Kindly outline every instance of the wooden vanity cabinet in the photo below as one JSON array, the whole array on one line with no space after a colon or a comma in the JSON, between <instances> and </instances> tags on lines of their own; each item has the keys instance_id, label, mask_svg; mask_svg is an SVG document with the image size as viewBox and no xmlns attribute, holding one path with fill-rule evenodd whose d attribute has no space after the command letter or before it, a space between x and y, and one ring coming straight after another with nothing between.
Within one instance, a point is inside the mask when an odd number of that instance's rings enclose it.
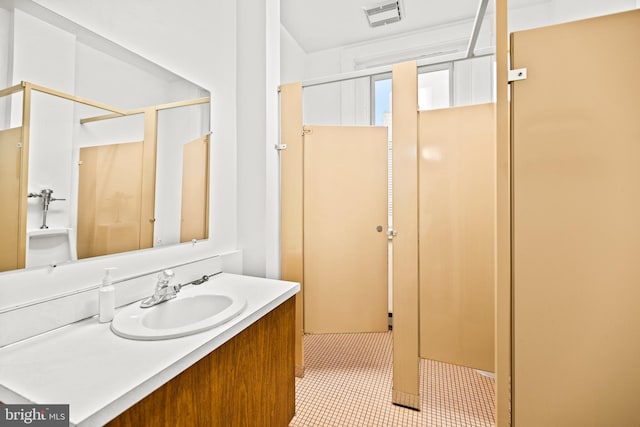
<instances>
[{"instance_id":1,"label":"wooden vanity cabinet","mask_svg":"<svg viewBox=\"0 0 640 427\"><path fill-rule=\"evenodd\" d=\"M295 355L294 340L295 304L293 296L223 345L108 423L110 427L178 426L191 427L219 427L254 426L286 427L294 416L295 408Z\"/></svg>"}]
</instances>

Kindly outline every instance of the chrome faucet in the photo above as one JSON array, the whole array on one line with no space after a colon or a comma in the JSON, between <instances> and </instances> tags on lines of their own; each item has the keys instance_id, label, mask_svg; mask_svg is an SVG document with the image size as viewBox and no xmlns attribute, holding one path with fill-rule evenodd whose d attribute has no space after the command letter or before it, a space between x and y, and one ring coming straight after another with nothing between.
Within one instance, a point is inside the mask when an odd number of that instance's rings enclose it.
<instances>
[{"instance_id":1,"label":"chrome faucet","mask_svg":"<svg viewBox=\"0 0 640 427\"><path fill-rule=\"evenodd\" d=\"M174 274L172 270L167 269L159 273L157 277L157 281L154 294L151 296L141 301L140 307L144 308L148 308L174 298L180 290L182 286L181 284L172 285L170 282L174 278Z\"/></svg>"}]
</instances>

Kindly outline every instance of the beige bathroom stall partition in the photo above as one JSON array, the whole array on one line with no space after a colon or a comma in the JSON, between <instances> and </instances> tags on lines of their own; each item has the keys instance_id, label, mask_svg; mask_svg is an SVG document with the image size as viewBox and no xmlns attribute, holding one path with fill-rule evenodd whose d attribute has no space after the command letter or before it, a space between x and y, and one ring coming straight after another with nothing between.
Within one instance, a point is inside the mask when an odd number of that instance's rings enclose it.
<instances>
[{"instance_id":1,"label":"beige bathroom stall partition","mask_svg":"<svg viewBox=\"0 0 640 427\"><path fill-rule=\"evenodd\" d=\"M381 332L388 330L387 238L385 232L387 220L387 127L327 126L304 126L304 278L305 288L304 311L304 330L308 333L334 333Z\"/></svg>"},{"instance_id":2,"label":"beige bathroom stall partition","mask_svg":"<svg viewBox=\"0 0 640 427\"><path fill-rule=\"evenodd\" d=\"M209 152L210 135L208 134L188 143L183 146L181 217L181 229L180 242L187 242L195 239L199 240L207 238L208 234L209 204Z\"/></svg>"},{"instance_id":3,"label":"beige bathroom stall partition","mask_svg":"<svg viewBox=\"0 0 640 427\"><path fill-rule=\"evenodd\" d=\"M496 0L494 22L496 54L496 118L495 122L496 136L496 238L495 243L496 265L496 300L495 363L496 367L495 390L495 418L497 427L509 426L511 422L511 364L512 352L511 329L512 325L511 310L512 300L511 273L511 191L509 110L508 53L508 15L507 0Z\"/></svg>"},{"instance_id":4,"label":"beige bathroom stall partition","mask_svg":"<svg viewBox=\"0 0 640 427\"><path fill-rule=\"evenodd\" d=\"M146 248L140 244L141 237L142 177L143 141L81 148L80 153L77 238L78 259Z\"/></svg>"},{"instance_id":5,"label":"beige bathroom stall partition","mask_svg":"<svg viewBox=\"0 0 640 427\"><path fill-rule=\"evenodd\" d=\"M20 219L21 213L20 204L22 200L20 182L22 149L21 147L22 127L0 130L0 221L1 225L0 230L0 272L24 267L24 252L20 251ZM27 198L26 193L22 197Z\"/></svg>"},{"instance_id":6,"label":"beige bathroom stall partition","mask_svg":"<svg viewBox=\"0 0 640 427\"><path fill-rule=\"evenodd\" d=\"M419 191L420 353L421 357L469 367L495 373L494 354L494 334L495 294L494 290L495 178L495 104L484 104L419 112Z\"/></svg>"},{"instance_id":7,"label":"beige bathroom stall partition","mask_svg":"<svg viewBox=\"0 0 640 427\"><path fill-rule=\"evenodd\" d=\"M418 93L417 66L415 60L394 65L392 69L392 97L393 189L393 228L398 234L393 239L393 380L392 403L420 410L419 312L418 299L419 292L418 247Z\"/></svg>"},{"instance_id":8,"label":"beige bathroom stall partition","mask_svg":"<svg viewBox=\"0 0 640 427\"><path fill-rule=\"evenodd\" d=\"M640 426L640 226L640 10L548 27L514 33L511 44L513 68L527 67L527 79L512 83L513 226L513 423L519 427L561 427Z\"/></svg>"},{"instance_id":9,"label":"beige bathroom stall partition","mask_svg":"<svg viewBox=\"0 0 640 427\"><path fill-rule=\"evenodd\" d=\"M280 178L281 182L280 217L281 279L300 283L300 290L295 298L295 374L299 377L304 377L303 302L304 291L303 270L303 186L302 87L300 82L281 85L279 89L280 95Z\"/></svg>"},{"instance_id":10,"label":"beige bathroom stall partition","mask_svg":"<svg viewBox=\"0 0 640 427\"><path fill-rule=\"evenodd\" d=\"M150 106L143 108L144 120L144 138L142 142L141 174L140 213L139 222L140 226L139 245L139 249L151 248L154 244L155 214L156 178L156 168L158 133L158 113L164 106ZM178 101L177 105L182 104Z\"/></svg>"}]
</instances>

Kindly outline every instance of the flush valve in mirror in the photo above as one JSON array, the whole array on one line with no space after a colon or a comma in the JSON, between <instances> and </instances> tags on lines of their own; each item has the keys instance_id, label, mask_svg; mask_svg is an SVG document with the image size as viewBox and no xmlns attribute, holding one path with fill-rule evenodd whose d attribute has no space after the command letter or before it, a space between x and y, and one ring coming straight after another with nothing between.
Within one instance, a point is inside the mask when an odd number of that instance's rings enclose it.
<instances>
[{"instance_id":1,"label":"flush valve in mirror","mask_svg":"<svg viewBox=\"0 0 640 427\"><path fill-rule=\"evenodd\" d=\"M43 207L42 210L42 222L41 229L47 229L48 227L46 223L47 221L47 215L49 207L50 202L55 201L63 201L67 199L61 198L52 198L53 189L44 189L39 193L28 193L28 198L38 197L42 198Z\"/></svg>"}]
</instances>

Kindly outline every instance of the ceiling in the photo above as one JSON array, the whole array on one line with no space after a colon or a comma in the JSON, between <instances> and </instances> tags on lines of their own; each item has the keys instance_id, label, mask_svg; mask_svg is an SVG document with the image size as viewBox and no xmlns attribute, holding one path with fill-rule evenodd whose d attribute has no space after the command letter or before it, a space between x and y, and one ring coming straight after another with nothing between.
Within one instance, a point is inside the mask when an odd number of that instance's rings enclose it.
<instances>
[{"instance_id":1,"label":"ceiling","mask_svg":"<svg viewBox=\"0 0 640 427\"><path fill-rule=\"evenodd\" d=\"M399 0L402 18L400 22L374 28L369 27L363 9L378 5L385 0L281 0L281 23L303 49L307 53L393 36L430 27L442 25L464 20L474 20L480 0ZM518 7L538 2L541 0L509 0L510 7ZM495 0L489 0L488 13L492 11Z\"/></svg>"}]
</instances>

